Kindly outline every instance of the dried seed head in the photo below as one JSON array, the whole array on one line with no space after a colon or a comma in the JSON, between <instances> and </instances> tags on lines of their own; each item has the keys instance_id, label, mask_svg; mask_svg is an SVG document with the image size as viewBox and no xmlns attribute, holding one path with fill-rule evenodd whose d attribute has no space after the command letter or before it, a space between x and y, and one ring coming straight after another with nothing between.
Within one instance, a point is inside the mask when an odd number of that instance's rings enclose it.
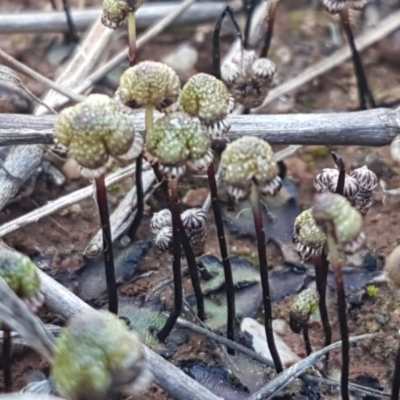
<instances>
[{"instance_id":1,"label":"dried seed head","mask_svg":"<svg viewBox=\"0 0 400 400\"><path fill-rule=\"evenodd\" d=\"M366 165L351 172L350 175L352 177L356 180L359 186L359 190L355 198L354 203L356 209L363 215L367 213L372 204L372 198L373 190L375 190L378 185L378 179L376 175L373 171L369 170Z\"/></svg>"},{"instance_id":2,"label":"dried seed head","mask_svg":"<svg viewBox=\"0 0 400 400\"><path fill-rule=\"evenodd\" d=\"M317 291L313 288L308 288L299 293L295 298L291 306L290 311L290 324L291 330L295 333L300 333L307 324L312 314L316 312L318 308L319 300L319 296Z\"/></svg>"},{"instance_id":3,"label":"dried seed head","mask_svg":"<svg viewBox=\"0 0 400 400\"><path fill-rule=\"evenodd\" d=\"M158 109L163 109L171 105L177 101L180 91L180 81L178 76L172 68L165 64L159 62L149 61L144 61L128 69L124 72L120 79L120 91L119 93L122 103L132 108L139 108L148 105L152 105Z\"/></svg>"},{"instance_id":4,"label":"dried seed head","mask_svg":"<svg viewBox=\"0 0 400 400\"><path fill-rule=\"evenodd\" d=\"M192 208L183 212L181 215L182 222L185 229L189 234L200 231L204 231L205 227L206 220L207 214L202 208Z\"/></svg>"},{"instance_id":5,"label":"dried seed head","mask_svg":"<svg viewBox=\"0 0 400 400\"><path fill-rule=\"evenodd\" d=\"M246 50L242 53L240 53L231 60L225 63L221 69L222 80L227 86L229 91L237 102L245 107L250 108L260 107L267 95L272 84L273 78L276 72L276 66L273 62L266 58L261 58L257 59L255 52Z\"/></svg>"},{"instance_id":6,"label":"dried seed head","mask_svg":"<svg viewBox=\"0 0 400 400\"><path fill-rule=\"evenodd\" d=\"M233 100L227 88L223 82L210 75L204 73L200 73L191 77L183 87L180 101L184 111L193 117L198 117L203 124L207 126L210 137L220 137L229 130L229 126L225 120L226 116L233 110Z\"/></svg>"},{"instance_id":7,"label":"dried seed head","mask_svg":"<svg viewBox=\"0 0 400 400\"><path fill-rule=\"evenodd\" d=\"M163 227L167 226L171 226L172 222L172 217L171 213L169 209L164 209L160 211L155 213L154 214L150 222L150 230L153 234L157 234Z\"/></svg>"},{"instance_id":8,"label":"dried seed head","mask_svg":"<svg viewBox=\"0 0 400 400\"><path fill-rule=\"evenodd\" d=\"M38 308L44 303L44 297L40 290L41 284L36 265L27 256L12 250L2 248L0 251L0 277L3 278L13 292L19 297L24 300L33 312L36 312Z\"/></svg>"},{"instance_id":9,"label":"dried seed head","mask_svg":"<svg viewBox=\"0 0 400 400\"><path fill-rule=\"evenodd\" d=\"M206 240L205 221L206 223L206 212L199 208L185 210L181 215L182 223L190 241L193 249L196 256L199 256L204 253L204 249ZM157 213L155 213L151 221L150 226L151 231L155 236L154 241L157 248L162 251L171 251L173 242L172 219L170 211L167 208Z\"/></svg>"},{"instance_id":10,"label":"dried seed head","mask_svg":"<svg viewBox=\"0 0 400 400\"><path fill-rule=\"evenodd\" d=\"M315 221L312 214L312 209L307 209L297 216L294 224L293 241L296 245L296 249L303 261L306 261L320 255L323 249L326 239L324 233L320 230Z\"/></svg>"},{"instance_id":11,"label":"dried seed head","mask_svg":"<svg viewBox=\"0 0 400 400\"><path fill-rule=\"evenodd\" d=\"M181 214L182 223L191 243L195 256L199 256L203 254L206 242L206 221L207 213L201 208L193 208L185 211Z\"/></svg>"},{"instance_id":12,"label":"dried seed head","mask_svg":"<svg viewBox=\"0 0 400 400\"><path fill-rule=\"evenodd\" d=\"M386 257L385 264L385 270L388 277L390 286L394 289L400 289L400 246L396 246L392 252Z\"/></svg>"},{"instance_id":13,"label":"dried seed head","mask_svg":"<svg viewBox=\"0 0 400 400\"><path fill-rule=\"evenodd\" d=\"M172 249L173 239L173 231L171 226L164 226L157 232L155 238L154 237L154 242L156 246L159 250L164 252L173 250Z\"/></svg>"},{"instance_id":14,"label":"dried seed head","mask_svg":"<svg viewBox=\"0 0 400 400\"><path fill-rule=\"evenodd\" d=\"M273 152L271 146L265 141L259 138L251 136L244 136L228 144L222 155L221 164L225 171L224 179L228 184L228 192L238 200L245 197L249 194L252 182L254 181L262 193L273 196L281 189L281 180L278 174L278 167L273 157Z\"/></svg>"},{"instance_id":15,"label":"dried seed head","mask_svg":"<svg viewBox=\"0 0 400 400\"><path fill-rule=\"evenodd\" d=\"M323 0L323 4L325 8L328 12L332 14L336 14L338 13L347 7L347 1L345 0Z\"/></svg>"},{"instance_id":16,"label":"dried seed head","mask_svg":"<svg viewBox=\"0 0 400 400\"><path fill-rule=\"evenodd\" d=\"M151 380L151 376L143 347L139 339L133 331L129 331L125 323L116 316L108 312L92 310L77 314L71 318L68 326L62 333L58 341L52 367L52 374L55 380L57 389L61 395L73 400L86 400L90 398L101 400L106 400L120 390L128 394L145 391Z\"/></svg>"},{"instance_id":17,"label":"dried seed head","mask_svg":"<svg viewBox=\"0 0 400 400\"><path fill-rule=\"evenodd\" d=\"M123 25L126 18L129 12L136 12L144 2L144 0L103 0L103 13L101 18L102 24L111 29L119 29Z\"/></svg>"},{"instance_id":18,"label":"dried seed head","mask_svg":"<svg viewBox=\"0 0 400 400\"><path fill-rule=\"evenodd\" d=\"M210 151L210 140L204 127L198 122L185 113L181 112L177 112L166 115L155 122L152 130L147 134L146 141L146 147L148 152L152 156L157 158L160 164L160 168L166 176L170 179L178 178L183 175L186 169L186 165L189 164L191 168L199 170L212 161L212 154Z\"/></svg>"},{"instance_id":19,"label":"dried seed head","mask_svg":"<svg viewBox=\"0 0 400 400\"><path fill-rule=\"evenodd\" d=\"M99 94L93 94L77 105L65 109L60 113L55 126L55 139L68 148L70 156L74 158L85 170L86 176L94 177L104 173L112 157L120 159L133 160L139 155L142 149L142 138L135 131L127 117L119 110L116 102L107 96Z\"/></svg>"},{"instance_id":20,"label":"dried seed head","mask_svg":"<svg viewBox=\"0 0 400 400\"><path fill-rule=\"evenodd\" d=\"M328 192L335 193L336 191L339 176L339 172L337 169L325 168L322 172L315 177L313 181L314 186L319 193L323 193ZM356 196L359 190L359 186L355 178L350 176L351 175L345 174L344 196L353 204Z\"/></svg>"},{"instance_id":21,"label":"dried seed head","mask_svg":"<svg viewBox=\"0 0 400 400\"><path fill-rule=\"evenodd\" d=\"M365 235L361 232L363 224L363 220L361 215L350 203L346 198L340 195L331 193L324 193L317 196L316 202L312 210L312 214L317 224L326 235L333 228L333 233L341 249L348 253L353 253L361 248L365 241Z\"/></svg>"},{"instance_id":22,"label":"dried seed head","mask_svg":"<svg viewBox=\"0 0 400 400\"><path fill-rule=\"evenodd\" d=\"M357 11L361 11L367 3L367 0L323 0L323 3L325 8L328 12L332 14L336 14L338 13L347 7L348 8Z\"/></svg>"}]
</instances>

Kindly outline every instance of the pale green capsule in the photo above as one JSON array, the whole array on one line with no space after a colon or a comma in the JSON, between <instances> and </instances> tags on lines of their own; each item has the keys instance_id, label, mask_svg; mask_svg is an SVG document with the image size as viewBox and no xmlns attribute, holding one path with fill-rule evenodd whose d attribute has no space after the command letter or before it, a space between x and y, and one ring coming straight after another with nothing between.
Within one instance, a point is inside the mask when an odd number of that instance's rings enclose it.
<instances>
[{"instance_id":1,"label":"pale green capsule","mask_svg":"<svg viewBox=\"0 0 400 400\"><path fill-rule=\"evenodd\" d=\"M111 397L120 390L130 394L145 390L151 378L142 344L134 332L128 330L127 325L116 316L106 311L93 311L83 312L72 317L68 325L59 338L52 365L52 374L55 380L57 389L61 395L71 400L85 400L90 399L105 400Z\"/></svg>"},{"instance_id":2,"label":"pale green capsule","mask_svg":"<svg viewBox=\"0 0 400 400\"><path fill-rule=\"evenodd\" d=\"M290 327L294 333L300 333L309 320L311 315L317 311L319 303L319 296L317 291L313 288L308 288L299 293L295 298L291 306L290 311Z\"/></svg>"},{"instance_id":3,"label":"pale green capsule","mask_svg":"<svg viewBox=\"0 0 400 400\"><path fill-rule=\"evenodd\" d=\"M136 134L134 129L128 118L118 108L116 101L105 95L98 94L94 94L89 96L82 102L74 106L65 109L60 113L55 126L55 139L68 148L69 155L77 161L79 165L89 170L95 170L104 167L111 157L119 158L129 154L130 159L135 159L140 153L142 149L140 135Z\"/></svg>"},{"instance_id":4,"label":"pale green capsule","mask_svg":"<svg viewBox=\"0 0 400 400\"><path fill-rule=\"evenodd\" d=\"M228 144L221 157L221 164L225 171L224 180L229 184L228 189L232 195L238 199L246 197L249 193L252 181L256 183L262 193L274 196L279 190L281 186L281 180L278 175L278 167L273 157L273 151L268 142L259 138L252 136L244 136Z\"/></svg>"},{"instance_id":5,"label":"pale green capsule","mask_svg":"<svg viewBox=\"0 0 400 400\"><path fill-rule=\"evenodd\" d=\"M294 223L293 241L296 245L296 248L303 260L307 260L321 254L326 240L325 236L316 223L312 214L312 209L307 209L297 216Z\"/></svg>"}]
</instances>

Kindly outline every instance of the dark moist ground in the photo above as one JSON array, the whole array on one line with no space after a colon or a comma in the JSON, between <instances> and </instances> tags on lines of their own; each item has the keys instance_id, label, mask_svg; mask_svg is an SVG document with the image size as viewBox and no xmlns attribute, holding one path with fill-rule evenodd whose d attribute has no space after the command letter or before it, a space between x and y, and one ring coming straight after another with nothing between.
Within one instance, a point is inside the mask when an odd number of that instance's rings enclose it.
<instances>
[{"instance_id":1,"label":"dark moist ground","mask_svg":"<svg viewBox=\"0 0 400 400\"><path fill-rule=\"evenodd\" d=\"M93 200L89 200L19 230L5 237L6 243L29 255L52 255L52 268L73 271L82 264L82 251L98 227L98 216ZM288 2L280 2L272 47L271 56L278 66L280 83L300 73L305 67L329 54L335 49L329 35L329 26L334 20L319 7L310 8L304 0L292 5ZM365 300L361 308L351 311L349 315L349 328L352 336L370 332L381 332L383 337L374 341L364 342L351 351L351 379L363 374L377 378L381 386L388 390L393 369L400 315L395 299L386 286L381 286L377 296ZM301 150L294 156L286 160L288 175L299 188L298 202L303 209L311 206L314 193L311 178L324 167L333 167L329 150L336 150L342 155L348 168L357 167L366 164L392 188L400 187L399 168L391 159L387 148L329 147L310 146ZM274 103L267 110L271 113L338 111L357 109L357 90L351 62L347 62L289 95L287 102ZM400 103L400 78L398 61L400 57L400 30L363 53L363 59L371 88L378 102ZM56 68L50 64L47 57L63 44L61 35L17 35L2 36L2 49L50 78L54 78ZM399 199L392 196L384 207L379 193L365 221L369 249L377 255L386 256L396 244L399 237L398 218ZM139 55L140 59L160 59L174 49L178 41L188 40L199 52L198 62L189 74L199 71L211 72L210 47L211 24L196 28L166 33L149 44ZM87 184L83 181L69 181L62 189L56 188L43 180L39 180L33 195L9 206L0 213L0 224L10 221L46 203ZM140 272L157 271L157 282L152 278L141 280L125 289L125 294L134 295L145 293L162 278L170 275L169 259L150 250L140 263ZM13 356L13 373L16 389L22 388L33 371L40 370L47 372L49 366L33 352L15 345ZM0 12L40 9L49 9L49 4L42 0L18 2L7 0L0 5ZM199 338L193 337L188 344L182 346L174 356L174 361L190 358L210 359L197 344ZM254 258L256 248L252 241L229 236L229 245L231 253ZM113 209L133 182L128 180L112 188L109 199ZM295 352L303 357L304 353L301 337L288 332L283 338ZM209 237L206 251L218 255L218 251L213 220L210 218ZM323 334L317 323L310 331L312 344L318 348L322 343ZM274 307L276 316L288 320L289 298ZM167 395L154 386L141 399L169 399ZM43 95L45 87L22 76L23 80L35 94ZM335 340L339 338L336 313L332 307L331 312ZM146 237L150 212L149 208L139 235ZM331 365L333 370L338 368L341 354L336 352ZM114 54L124 43L120 39L110 51ZM100 0L84 2L86 6L100 4ZM185 193L191 186L190 182L181 189ZM391 9L386 5L383 12L388 13ZM358 21L356 25L360 27L363 22ZM167 291L163 297L171 297ZM0 391L3 389L0 376ZM228 48L228 40L223 47Z\"/></svg>"}]
</instances>

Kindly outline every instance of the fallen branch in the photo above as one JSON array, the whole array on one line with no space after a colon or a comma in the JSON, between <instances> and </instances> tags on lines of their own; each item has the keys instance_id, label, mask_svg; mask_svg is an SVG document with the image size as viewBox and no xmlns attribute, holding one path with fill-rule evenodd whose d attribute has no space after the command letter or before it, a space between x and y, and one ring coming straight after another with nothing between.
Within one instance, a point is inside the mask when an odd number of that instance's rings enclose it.
<instances>
[{"instance_id":1,"label":"fallen branch","mask_svg":"<svg viewBox=\"0 0 400 400\"><path fill-rule=\"evenodd\" d=\"M251 396L248 400L260 400L264 399L268 400L272 398L286 387L295 379L304 373L307 369L311 367L328 352L341 346L341 341L338 341L322 349L312 353L306 358L298 362L285 370L274 379ZM357 341L370 339L376 336L376 334L365 334L350 338L350 343L353 343Z\"/></svg>"},{"instance_id":2,"label":"fallen branch","mask_svg":"<svg viewBox=\"0 0 400 400\"><path fill-rule=\"evenodd\" d=\"M347 145L380 146L389 145L395 136L400 135L400 110L382 109L354 112L309 114L267 115L231 115L228 119L231 129L227 136L231 140L244 135L253 135L261 137L273 144L326 145ZM0 146L24 144L53 144L53 134L56 116L38 116L7 114L0 114ZM144 118L142 113L128 116L136 129L144 133Z\"/></svg>"},{"instance_id":3,"label":"fallen branch","mask_svg":"<svg viewBox=\"0 0 400 400\"><path fill-rule=\"evenodd\" d=\"M68 26L64 12L17 12L19 13L2 14L0 21L0 34L23 33L31 33L68 32ZM215 20L222 12L226 5L222 2L214 2L208 1L195 4L182 14L176 21L176 25L190 25L199 24ZM136 22L138 29L144 29L151 25L171 12L180 2L157 2L155 3L146 3L137 11ZM71 10L71 14L76 30L84 30L93 23L100 17L102 12L100 8L88 9L82 10Z\"/></svg>"},{"instance_id":4,"label":"fallen branch","mask_svg":"<svg viewBox=\"0 0 400 400\"><path fill-rule=\"evenodd\" d=\"M39 208L14 220L4 224L0 228L0 237L2 237L29 224L38 222L41 219L52 214L93 196L94 191L93 184L84 188L62 197ZM105 182L107 187L116 183L133 175L135 170L135 165L131 165L122 169L121 169L107 177Z\"/></svg>"}]
</instances>

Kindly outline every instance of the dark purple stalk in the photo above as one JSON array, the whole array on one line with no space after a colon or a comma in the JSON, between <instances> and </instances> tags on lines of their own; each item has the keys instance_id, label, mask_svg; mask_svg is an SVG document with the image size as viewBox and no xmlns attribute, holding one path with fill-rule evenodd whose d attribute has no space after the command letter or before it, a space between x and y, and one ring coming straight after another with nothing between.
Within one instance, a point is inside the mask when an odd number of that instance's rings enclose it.
<instances>
[{"instance_id":1,"label":"dark purple stalk","mask_svg":"<svg viewBox=\"0 0 400 400\"><path fill-rule=\"evenodd\" d=\"M11 355L11 351L12 341L10 329L5 325L3 323L3 336L2 359L2 364L4 376L4 393L12 393L12 379L11 362L12 364Z\"/></svg>"},{"instance_id":2,"label":"dark purple stalk","mask_svg":"<svg viewBox=\"0 0 400 400\"><path fill-rule=\"evenodd\" d=\"M302 332L303 334L303 338L305 346L307 356L311 354L312 353L312 349L309 336L309 331L307 323L306 323L303 328Z\"/></svg>"},{"instance_id":3,"label":"dark purple stalk","mask_svg":"<svg viewBox=\"0 0 400 400\"><path fill-rule=\"evenodd\" d=\"M357 80L357 84L360 104L360 109L363 110L367 109L369 102L369 107L374 108L376 107L375 101L370 91L364 69L361 60L360 56L357 49L355 45L353 33L351 28L348 9L344 8L340 13L340 19L348 41L351 50L353 63L356 76Z\"/></svg>"},{"instance_id":4,"label":"dark purple stalk","mask_svg":"<svg viewBox=\"0 0 400 400\"><path fill-rule=\"evenodd\" d=\"M224 270L227 302L227 338L234 341L235 337L234 325L235 319L235 295L234 284L231 265L229 257L223 223L222 213L219 204L217 183L215 179L215 171L213 163L211 163L207 171L210 192L211 202L213 210L215 223L216 225L221 257ZM232 354L234 350L230 349L230 354Z\"/></svg>"},{"instance_id":5,"label":"dark purple stalk","mask_svg":"<svg viewBox=\"0 0 400 400\"><path fill-rule=\"evenodd\" d=\"M260 54L260 58L264 57L268 57L268 55L272 38L273 34L277 8L277 0L271 0L270 3L268 11L267 20L267 26L265 34L264 39L263 45Z\"/></svg>"},{"instance_id":6,"label":"dark purple stalk","mask_svg":"<svg viewBox=\"0 0 400 400\"><path fill-rule=\"evenodd\" d=\"M349 390L348 386L349 380L349 335L347 323L346 297L342 271L343 267L343 262L340 258L337 248L337 245L333 235L327 232L327 244L330 260L334 273L336 284L338 307L338 312L342 344L342 359L341 382L341 396L342 400L349 400Z\"/></svg>"},{"instance_id":7,"label":"dark purple stalk","mask_svg":"<svg viewBox=\"0 0 400 400\"><path fill-rule=\"evenodd\" d=\"M183 298L183 292L181 274L181 235L180 228L181 224L180 211L180 207L178 191L178 182L176 179L169 182L169 202L172 218L173 240L173 263L172 267L173 269L174 291L174 306L164 326L157 334L157 336L160 341L164 341L168 337L174 326L182 310Z\"/></svg>"},{"instance_id":8,"label":"dark purple stalk","mask_svg":"<svg viewBox=\"0 0 400 400\"><path fill-rule=\"evenodd\" d=\"M266 251L265 235L260 204L258 189L254 182L252 185L250 200L253 213L257 241L257 245L259 261L261 281L263 293L263 299L265 315L265 321L264 321L266 336L268 345L275 367L277 373L283 372L283 367L275 343L272 326L272 310L270 296L267 256Z\"/></svg>"},{"instance_id":9,"label":"dark purple stalk","mask_svg":"<svg viewBox=\"0 0 400 400\"><path fill-rule=\"evenodd\" d=\"M391 400L397 400L399 399L400 389L400 341L396 357L395 369L394 372L392 386Z\"/></svg>"},{"instance_id":10,"label":"dark purple stalk","mask_svg":"<svg viewBox=\"0 0 400 400\"><path fill-rule=\"evenodd\" d=\"M137 206L136 213L135 217L129 230L128 235L132 242L135 240L136 234L139 227L142 221L144 212L144 195L142 177L142 170L143 156L144 155L140 154L136 161L136 168L135 173Z\"/></svg>"},{"instance_id":11,"label":"dark purple stalk","mask_svg":"<svg viewBox=\"0 0 400 400\"><path fill-rule=\"evenodd\" d=\"M344 196L345 178L346 172L344 162L340 154L332 151L331 154L334 161L339 170L339 174L338 181L336 189L336 193L341 195Z\"/></svg>"},{"instance_id":12,"label":"dark purple stalk","mask_svg":"<svg viewBox=\"0 0 400 400\"><path fill-rule=\"evenodd\" d=\"M325 339L324 344L324 348L332 343L332 332L330 324L329 319L326 303L326 295L327 279L329 268L329 262L328 262L325 250L323 250L320 256L316 257L314 260L315 271L316 277L316 286L319 296L319 308ZM328 369L329 357L329 351L325 357L325 371L329 370Z\"/></svg>"},{"instance_id":13,"label":"dark purple stalk","mask_svg":"<svg viewBox=\"0 0 400 400\"><path fill-rule=\"evenodd\" d=\"M103 251L105 267L108 298L108 307L109 311L115 314L118 314L118 296L115 276L115 272L112 241L109 217L109 213L107 199L107 193L105 183L105 178L104 174L95 179L96 193L96 198L98 206L100 218L103 237Z\"/></svg>"},{"instance_id":14,"label":"dark purple stalk","mask_svg":"<svg viewBox=\"0 0 400 400\"><path fill-rule=\"evenodd\" d=\"M196 257L194 252L189 238L183 226L181 218L179 218L179 226L181 237L182 245L188 265L189 273L191 280L196 300L197 308L197 316L201 321L205 321L206 317L204 301L204 296L201 288L199 271L197 267Z\"/></svg>"},{"instance_id":15,"label":"dark purple stalk","mask_svg":"<svg viewBox=\"0 0 400 400\"><path fill-rule=\"evenodd\" d=\"M221 80L221 66L220 43L220 34L222 23L227 14L229 15L231 20L233 24L238 38L241 42L243 47L243 39L241 33L240 28L237 22L234 17L232 8L228 5L219 18L215 26L213 34L212 45L213 45L212 52L213 67L214 75L217 79Z\"/></svg>"},{"instance_id":16,"label":"dark purple stalk","mask_svg":"<svg viewBox=\"0 0 400 400\"><path fill-rule=\"evenodd\" d=\"M196 258L189 239L183 227L182 223L181 218L179 218L180 226L180 234L182 245L188 265L189 272L192 284L196 299L197 307L197 315L201 321L205 321L206 317L204 302L204 296L201 288L199 272L197 266ZM157 180L161 183L161 186L165 197L170 205L170 200L168 192L168 183L164 178L158 167L156 163L153 167Z\"/></svg>"},{"instance_id":17,"label":"dark purple stalk","mask_svg":"<svg viewBox=\"0 0 400 400\"><path fill-rule=\"evenodd\" d=\"M244 33L244 49L248 48L250 36L251 22L254 11L255 10L256 0L246 0L244 1L244 5L246 16L246 23Z\"/></svg>"},{"instance_id":18,"label":"dark purple stalk","mask_svg":"<svg viewBox=\"0 0 400 400\"><path fill-rule=\"evenodd\" d=\"M68 33L66 36L66 41L70 43L77 43L79 42L79 38L74 24L72 18L67 0L62 0L63 6L64 11L66 16L68 28Z\"/></svg>"}]
</instances>

